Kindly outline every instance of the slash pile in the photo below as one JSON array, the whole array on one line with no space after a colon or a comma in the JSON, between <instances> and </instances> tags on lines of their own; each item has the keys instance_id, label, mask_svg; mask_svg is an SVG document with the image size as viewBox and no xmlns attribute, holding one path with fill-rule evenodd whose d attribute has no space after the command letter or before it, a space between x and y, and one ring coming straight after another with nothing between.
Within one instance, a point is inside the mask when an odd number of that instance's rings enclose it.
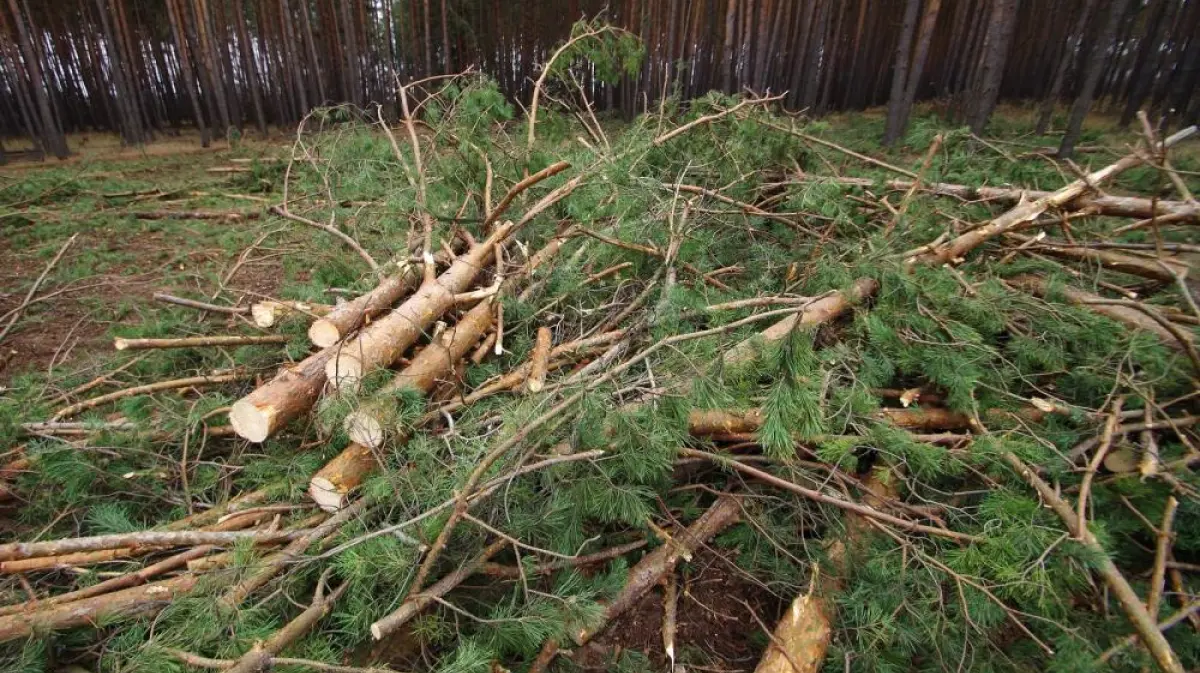
<instances>
[{"instance_id":1,"label":"slash pile","mask_svg":"<svg viewBox=\"0 0 1200 673\"><path fill-rule=\"evenodd\" d=\"M20 506L15 541L0 545L0 637L16 665L34 671L50 661L95 662L96 670L415 670L444 671L696 668L700 670L1025 670L1111 666L1181 671L1200 662L1196 450L1197 310L1190 279L1200 209L1188 186L1191 156L1167 159L1196 129L1161 138L1150 125L1106 163L1075 175L1041 155L1021 159L961 132L923 123L909 138L920 154L886 160L850 148L824 125L776 114L773 97L672 102L625 125L596 120L563 70L547 80L538 122L519 122L490 81L471 73L400 92L406 113L398 130L347 110L322 111L299 129L291 161L270 169L284 190L262 222L304 224L346 271L250 306L212 305L165 295L160 299L256 323L256 335L121 340L118 349L151 351L162 372L191 369L190 375L88 398L85 389L23 409L20 446L0 469L0 493ZM760 592L736 632L753 656L725 661L687 625L732 606L702 604L693 591L705 563ZM622 626L650 614L661 645L642 651L622 647ZM85 499L88 511L51 522L58 489ZM155 409L148 394L181 389L194 392ZM327 292L342 282L355 291L336 304ZM133 398L122 419L97 415ZM284 344L286 360L262 352L267 344ZM120 480L138 485L123 502Z\"/></svg>"}]
</instances>

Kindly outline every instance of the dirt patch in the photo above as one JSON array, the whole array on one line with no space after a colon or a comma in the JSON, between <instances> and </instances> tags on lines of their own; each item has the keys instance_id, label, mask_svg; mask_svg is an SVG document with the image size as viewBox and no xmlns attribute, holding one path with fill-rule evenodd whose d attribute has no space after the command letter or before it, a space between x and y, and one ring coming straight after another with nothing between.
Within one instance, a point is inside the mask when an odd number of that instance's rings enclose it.
<instances>
[{"instance_id":1,"label":"dirt patch","mask_svg":"<svg viewBox=\"0 0 1200 673\"><path fill-rule=\"evenodd\" d=\"M714 551L707 549L697 555L678 575L677 632L675 643L678 661L690 669L734 672L753 670L760 658L767 639L754 615L772 628L786 607L785 602L732 566L731 561L718 557ZM648 657L656 670L669 670L669 661L664 651L662 636L664 611L662 590L654 590L588 645L577 649L572 658L575 663L588 670L607 670L623 651L637 651Z\"/></svg>"},{"instance_id":2,"label":"dirt patch","mask_svg":"<svg viewBox=\"0 0 1200 673\"><path fill-rule=\"evenodd\" d=\"M66 283L56 283L52 276L45 281L34 297L51 297L28 306L0 348L0 362L8 361L0 368L0 385L6 384L19 374L47 369L53 364L56 369L73 367L111 349L111 344L106 337L109 328L117 322L114 311L109 310L122 300L131 297L150 297L154 288L154 275L130 264L128 269L119 265L92 276L82 277ZM118 252L131 259L144 261L156 259L163 249L163 242L152 236L122 236L110 229L94 229L81 233L75 243L61 261L56 271L69 267L86 251L100 249ZM30 284L44 269L48 261L29 252L0 251L0 316L21 305Z\"/></svg>"}]
</instances>

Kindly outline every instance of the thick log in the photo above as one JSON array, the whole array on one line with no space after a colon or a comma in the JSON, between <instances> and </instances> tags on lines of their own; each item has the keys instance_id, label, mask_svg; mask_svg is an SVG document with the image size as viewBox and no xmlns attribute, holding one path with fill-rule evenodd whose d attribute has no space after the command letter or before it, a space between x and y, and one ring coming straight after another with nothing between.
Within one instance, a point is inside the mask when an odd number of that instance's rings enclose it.
<instances>
[{"instance_id":1,"label":"thick log","mask_svg":"<svg viewBox=\"0 0 1200 673\"><path fill-rule=\"evenodd\" d=\"M325 365L335 355L335 347L329 347L314 354L294 365L285 365L273 379L233 404L229 414L230 423L237 435L251 442L263 442L286 424L309 410L316 402L326 383Z\"/></svg>"},{"instance_id":2,"label":"thick log","mask_svg":"<svg viewBox=\"0 0 1200 673\"><path fill-rule=\"evenodd\" d=\"M377 460L371 448L360 443L352 441L346 448L313 475L310 480L309 495L322 510L329 512L337 511L347 506L349 502L349 494L363 482L365 478L373 472L377 465Z\"/></svg>"},{"instance_id":3,"label":"thick log","mask_svg":"<svg viewBox=\"0 0 1200 673\"><path fill-rule=\"evenodd\" d=\"M972 250L992 238L1011 231L1031 222L1047 210L1062 207L1125 171L1144 163L1144 153L1133 153L1106 167L1071 183L1044 197L1021 204L985 224L907 260L908 264L956 264ZM1195 134L1197 130L1194 125L1174 134L1164 142L1164 148L1180 143Z\"/></svg>"},{"instance_id":4,"label":"thick log","mask_svg":"<svg viewBox=\"0 0 1200 673\"><path fill-rule=\"evenodd\" d=\"M327 379L339 387L354 385L366 374L375 369L391 365L399 356L419 339L424 330L454 305L454 296L467 290L484 268L489 265L496 246L506 238L516 227L511 221L498 226L489 237L455 260L451 267L434 281L423 284L416 294L392 311L337 347L334 355L324 364Z\"/></svg>"},{"instance_id":5,"label":"thick log","mask_svg":"<svg viewBox=\"0 0 1200 673\"><path fill-rule=\"evenodd\" d=\"M439 380L443 379L492 326L495 313L493 300L489 299L480 303L465 315L452 329L448 329L440 338L425 348L381 390L375 399L365 403L345 417L344 427L352 441L371 447L377 447L383 442L385 420L393 397L403 390L412 390L424 395L428 394Z\"/></svg>"},{"instance_id":6,"label":"thick log","mask_svg":"<svg viewBox=\"0 0 1200 673\"><path fill-rule=\"evenodd\" d=\"M325 315L314 321L308 331L309 339L317 346L323 348L335 345L344 337L372 318L389 309L402 297L416 289L422 278L422 267L405 260L399 264L399 272L386 277L371 291L352 300L335 307Z\"/></svg>"}]
</instances>

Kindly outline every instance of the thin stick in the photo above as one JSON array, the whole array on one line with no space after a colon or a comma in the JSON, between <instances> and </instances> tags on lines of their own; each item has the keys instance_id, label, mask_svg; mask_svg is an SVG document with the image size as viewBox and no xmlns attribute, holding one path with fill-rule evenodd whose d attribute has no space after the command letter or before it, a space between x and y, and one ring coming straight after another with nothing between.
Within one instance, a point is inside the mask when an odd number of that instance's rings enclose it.
<instances>
[{"instance_id":1,"label":"thin stick","mask_svg":"<svg viewBox=\"0 0 1200 673\"><path fill-rule=\"evenodd\" d=\"M919 179L918 174L908 170L854 151L837 144L803 132L766 121L759 121L764 125L799 137L807 141L824 146L865 162L917 180Z\"/></svg>"},{"instance_id":2,"label":"thin stick","mask_svg":"<svg viewBox=\"0 0 1200 673\"><path fill-rule=\"evenodd\" d=\"M733 107L720 112L702 116L659 136L653 140L653 145L657 147L697 126L713 122L735 113L748 106L766 104L783 99L785 93L776 96L750 99L744 100Z\"/></svg>"},{"instance_id":3,"label":"thin stick","mask_svg":"<svg viewBox=\"0 0 1200 673\"><path fill-rule=\"evenodd\" d=\"M8 323L0 332L0 342L2 342L21 316L24 310L28 307L37 291L45 279L57 264L79 235L77 232L71 236L60 248L27 292L20 305L11 312L11 317Z\"/></svg>"},{"instance_id":4,"label":"thin stick","mask_svg":"<svg viewBox=\"0 0 1200 673\"><path fill-rule=\"evenodd\" d=\"M291 338L283 335L261 335L243 336L233 335L227 336L187 337L183 338L115 338L114 343L115 350L165 349L199 347L286 344Z\"/></svg>"},{"instance_id":5,"label":"thin stick","mask_svg":"<svg viewBox=\"0 0 1200 673\"><path fill-rule=\"evenodd\" d=\"M233 665L227 669L228 673L257 673L269 668L274 657L280 652L303 636L328 614L333 605L348 587L348 583L344 583L327 596L325 594L324 575L318 583L311 605L263 642L258 642Z\"/></svg>"},{"instance_id":6,"label":"thin stick","mask_svg":"<svg viewBox=\"0 0 1200 673\"><path fill-rule=\"evenodd\" d=\"M1117 397L1112 404L1112 411L1106 420L1102 433L1099 446L1088 466L1081 483L1076 515L1082 527L1086 527L1087 515L1087 508L1091 485L1095 475L1112 445L1115 430L1117 426L1124 400L1123 397Z\"/></svg>"},{"instance_id":7,"label":"thin stick","mask_svg":"<svg viewBox=\"0 0 1200 673\"><path fill-rule=\"evenodd\" d=\"M381 267L365 249L353 238L331 225L318 222L290 212L283 206L274 206L269 207L270 212L290 220L322 230L338 238L356 252L368 265L374 271L378 274L382 274Z\"/></svg>"},{"instance_id":8,"label":"thin stick","mask_svg":"<svg viewBox=\"0 0 1200 673\"><path fill-rule=\"evenodd\" d=\"M375 667L358 667L330 664L308 659L284 657L269 657L267 664L267 669L277 666L295 666L308 668L329 673L398 673L394 669ZM235 664L234 660L204 657L180 650L161 647L162 651L178 659L185 664L193 667L224 670Z\"/></svg>"},{"instance_id":9,"label":"thin stick","mask_svg":"<svg viewBox=\"0 0 1200 673\"><path fill-rule=\"evenodd\" d=\"M153 383L117 391L79 402L61 409L52 416L51 420L55 421L75 415L82 411L128 397L174 389L208 385L213 385L249 379L254 376L251 372L240 371L229 373L190 377Z\"/></svg>"},{"instance_id":10,"label":"thin stick","mask_svg":"<svg viewBox=\"0 0 1200 673\"><path fill-rule=\"evenodd\" d=\"M1171 548L1173 523L1178 503L1174 496L1168 496L1161 525L1157 532L1157 542L1155 559L1146 604L1147 612L1153 616L1157 616L1162 595L1165 576L1167 558L1170 554Z\"/></svg>"},{"instance_id":11,"label":"thin stick","mask_svg":"<svg viewBox=\"0 0 1200 673\"><path fill-rule=\"evenodd\" d=\"M1200 598L1186 604L1176 612L1157 625L1159 632L1165 632L1184 620L1192 617L1196 612L1200 611ZM1139 634L1131 634L1104 652L1097 660L1101 663L1105 663L1122 650L1136 642Z\"/></svg>"},{"instance_id":12,"label":"thin stick","mask_svg":"<svg viewBox=\"0 0 1200 673\"><path fill-rule=\"evenodd\" d=\"M831 496L796 484L744 463L711 453L687 448L680 448L679 455L687 457L703 458L719 465L726 465L736 470L772 485L821 503L827 504L910 531L962 541L981 541L979 537L946 529L923 525L882 512L870 506Z\"/></svg>"},{"instance_id":13,"label":"thin stick","mask_svg":"<svg viewBox=\"0 0 1200 673\"><path fill-rule=\"evenodd\" d=\"M157 292L153 294L153 299L161 302L168 303L195 309L205 311L236 315L247 314L251 312L251 307L237 306L233 307L217 305L200 301L184 298L161 292Z\"/></svg>"}]
</instances>

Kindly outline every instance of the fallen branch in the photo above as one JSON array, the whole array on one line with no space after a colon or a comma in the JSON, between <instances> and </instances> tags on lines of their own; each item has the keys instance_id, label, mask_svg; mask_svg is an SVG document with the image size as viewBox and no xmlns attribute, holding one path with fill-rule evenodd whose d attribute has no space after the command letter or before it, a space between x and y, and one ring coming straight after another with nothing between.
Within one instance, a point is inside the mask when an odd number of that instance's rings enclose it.
<instances>
[{"instance_id":1,"label":"fallen branch","mask_svg":"<svg viewBox=\"0 0 1200 673\"><path fill-rule=\"evenodd\" d=\"M1009 452L1003 452L1003 456L1010 466L1036 490L1041 498L1063 521L1071 535L1082 542L1092 553L1095 571L1099 573L1135 628L1160 669L1166 673L1184 673L1184 668L1148 612L1145 606L1110 557L1091 532L1080 521L1068 503L1060 497L1056 490L1043 480L1017 456Z\"/></svg>"},{"instance_id":2,"label":"fallen branch","mask_svg":"<svg viewBox=\"0 0 1200 673\"><path fill-rule=\"evenodd\" d=\"M115 338L114 347L117 351L127 350L188 348L195 347L214 347L277 344L286 344L291 338L281 335L252 335L250 336L216 336L173 338Z\"/></svg>"},{"instance_id":3,"label":"fallen branch","mask_svg":"<svg viewBox=\"0 0 1200 673\"><path fill-rule=\"evenodd\" d=\"M11 317L5 326L0 332L0 344L20 318L23 312L32 302L34 296L47 276L55 267L69 248L73 245L79 234L77 233L67 239L31 286L20 304L10 312Z\"/></svg>"},{"instance_id":4,"label":"fallen branch","mask_svg":"<svg viewBox=\"0 0 1200 673\"><path fill-rule=\"evenodd\" d=\"M975 542L982 541L979 537L942 528L923 525L885 513L871 507L832 496L796 484L734 459L693 449L682 448L678 451L681 456L707 459L717 465L727 466L771 485L797 494L820 503L826 504L912 532L962 541Z\"/></svg>"},{"instance_id":5,"label":"fallen branch","mask_svg":"<svg viewBox=\"0 0 1200 673\"><path fill-rule=\"evenodd\" d=\"M380 266L368 252L353 238L330 224L325 224L288 212L285 204L281 206L272 206L268 209L271 213L302 224L322 230L336 237L357 253L375 273L381 273Z\"/></svg>"},{"instance_id":6,"label":"fallen branch","mask_svg":"<svg viewBox=\"0 0 1200 673\"><path fill-rule=\"evenodd\" d=\"M549 328L543 326L538 328L534 347L530 357L530 372L525 385L528 393L538 393L544 388L552 345L552 334Z\"/></svg>"},{"instance_id":7,"label":"fallen branch","mask_svg":"<svg viewBox=\"0 0 1200 673\"><path fill-rule=\"evenodd\" d=\"M0 561L55 556L72 553L135 547L165 548L183 546L210 545L229 545L245 539L259 544L296 539L305 535L310 531L301 531L265 532L260 531L238 532L176 531L146 531L23 543L19 542L0 545Z\"/></svg>"},{"instance_id":8,"label":"fallen branch","mask_svg":"<svg viewBox=\"0 0 1200 673\"><path fill-rule=\"evenodd\" d=\"M379 640L396 631L431 604L440 599L472 575L493 556L511 543L501 538L491 544L475 557L425 590L410 596L393 612L372 624L369 628L374 639Z\"/></svg>"},{"instance_id":9,"label":"fallen branch","mask_svg":"<svg viewBox=\"0 0 1200 673\"><path fill-rule=\"evenodd\" d=\"M311 605L264 641L256 643L251 649L226 670L230 673L255 673L269 669L275 657L283 650L301 638L328 614L333 605L350 585L344 583L327 596L325 593L325 575L320 578Z\"/></svg>"},{"instance_id":10,"label":"fallen branch","mask_svg":"<svg viewBox=\"0 0 1200 673\"><path fill-rule=\"evenodd\" d=\"M681 135L698 126L708 124L735 113L751 105L765 105L782 99L786 94L756 98L750 98L743 100L734 106L720 112L701 116L696 119L682 125L655 138L651 143L656 147L660 146L672 139Z\"/></svg>"},{"instance_id":11,"label":"fallen branch","mask_svg":"<svg viewBox=\"0 0 1200 673\"><path fill-rule=\"evenodd\" d=\"M240 371L227 373L191 377L157 382L116 391L80 402L63 408L56 412L51 419L55 421L75 415L82 411L132 396L147 394L168 390L200 386L215 385L248 379L253 377L253 373Z\"/></svg>"},{"instance_id":12,"label":"fallen branch","mask_svg":"<svg viewBox=\"0 0 1200 673\"><path fill-rule=\"evenodd\" d=\"M987 223L936 247L933 251L920 254L907 260L908 264L922 263L931 264L956 264L964 258L966 254L983 243L999 235L1009 232L1034 220L1048 209L1059 208L1125 171L1140 165L1144 162L1142 155L1133 153L1106 167L1083 177L1042 198L1021 204ZM1166 140L1166 146L1175 145L1191 137L1197 130L1194 125L1176 133Z\"/></svg>"},{"instance_id":13,"label":"fallen branch","mask_svg":"<svg viewBox=\"0 0 1200 673\"><path fill-rule=\"evenodd\" d=\"M153 293L153 299L163 302L200 310L204 311L238 315L251 313L251 307L234 307L217 305L190 299L178 297L165 293L159 292Z\"/></svg>"}]
</instances>

